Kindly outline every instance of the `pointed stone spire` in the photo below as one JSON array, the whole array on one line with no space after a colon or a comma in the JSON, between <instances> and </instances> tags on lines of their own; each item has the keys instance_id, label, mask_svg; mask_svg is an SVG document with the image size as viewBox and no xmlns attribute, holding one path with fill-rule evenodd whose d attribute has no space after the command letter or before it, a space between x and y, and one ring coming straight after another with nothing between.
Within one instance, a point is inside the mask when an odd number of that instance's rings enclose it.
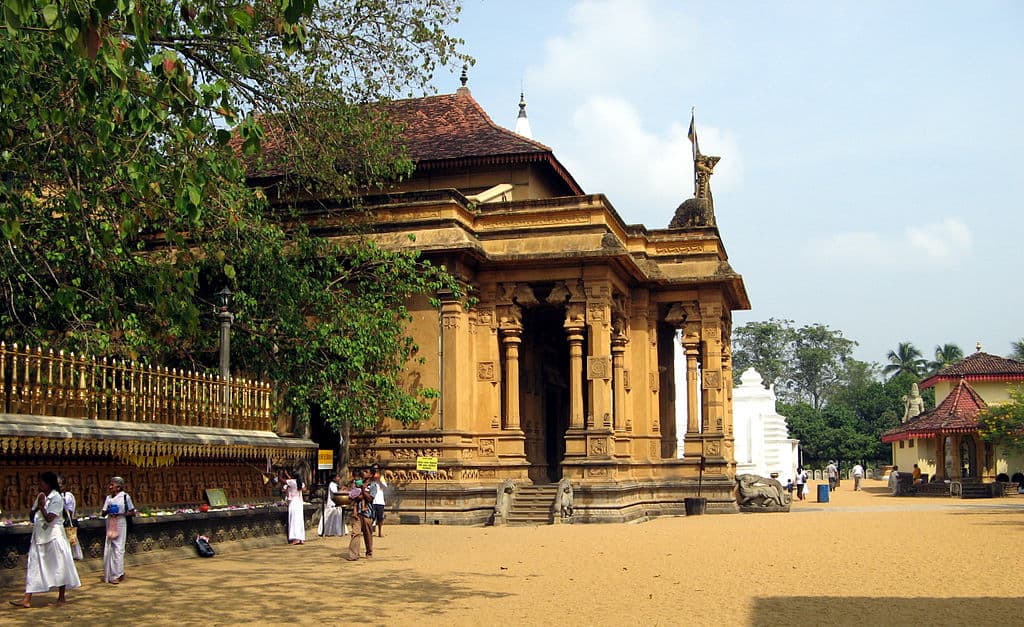
<instances>
[{"instance_id":1,"label":"pointed stone spire","mask_svg":"<svg viewBox=\"0 0 1024 627\"><path fill-rule=\"evenodd\" d=\"M468 65L464 64L461 72L460 79L461 87L457 89L457 94L468 94L471 92L467 86L468 80Z\"/></svg>"},{"instance_id":2,"label":"pointed stone spire","mask_svg":"<svg viewBox=\"0 0 1024 627\"><path fill-rule=\"evenodd\" d=\"M519 112L514 129L514 132L524 137L532 139L532 132L526 111L526 104L523 91L521 94L519 105Z\"/></svg>"}]
</instances>

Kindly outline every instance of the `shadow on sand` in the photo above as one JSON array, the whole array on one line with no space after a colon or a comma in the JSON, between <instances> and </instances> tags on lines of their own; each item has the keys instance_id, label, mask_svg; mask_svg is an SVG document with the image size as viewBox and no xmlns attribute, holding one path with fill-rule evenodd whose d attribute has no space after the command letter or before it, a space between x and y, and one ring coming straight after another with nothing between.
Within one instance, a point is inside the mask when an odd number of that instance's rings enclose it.
<instances>
[{"instance_id":1,"label":"shadow on sand","mask_svg":"<svg viewBox=\"0 0 1024 627\"><path fill-rule=\"evenodd\" d=\"M955 598L929 597L907 598L880 597L793 597L756 598L753 603L751 624L756 626L799 625L815 626L824 625L970 625L974 626L1019 624L1024 610L1024 599L995 597L959 597Z\"/></svg>"}]
</instances>

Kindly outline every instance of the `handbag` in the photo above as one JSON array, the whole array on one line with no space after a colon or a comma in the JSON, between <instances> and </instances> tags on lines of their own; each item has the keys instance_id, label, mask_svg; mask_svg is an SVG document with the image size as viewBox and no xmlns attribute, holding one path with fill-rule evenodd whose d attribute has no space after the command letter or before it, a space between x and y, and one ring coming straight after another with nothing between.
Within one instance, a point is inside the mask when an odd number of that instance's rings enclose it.
<instances>
[{"instance_id":1,"label":"handbag","mask_svg":"<svg viewBox=\"0 0 1024 627\"><path fill-rule=\"evenodd\" d=\"M78 543L78 534L77 521L70 514L66 508L63 512L64 525L67 539L71 546L76 546Z\"/></svg>"},{"instance_id":2,"label":"handbag","mask_svg":"<svg viewBox=\"0 0 1024 627\"><path fill-rule=\"evenodd\" d=\"M135 530L134 516L129 515L128 503L130 498L125 492L123 502L124 506L124 510L123 514L126 520L126 533L133 533ZM133 504L133 510L134 508L134 502Z\"/></svg>"}]
</instances>

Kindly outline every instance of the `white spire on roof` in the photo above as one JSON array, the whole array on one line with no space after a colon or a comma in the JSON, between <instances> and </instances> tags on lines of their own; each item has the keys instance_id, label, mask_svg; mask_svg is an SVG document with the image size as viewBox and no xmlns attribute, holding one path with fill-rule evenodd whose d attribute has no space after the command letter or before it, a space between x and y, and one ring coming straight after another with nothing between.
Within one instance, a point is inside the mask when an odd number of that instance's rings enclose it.
<instances>
[{"instance_id":1,"label":"white spire on roof","mask_svg":"<svg viewBox=\"0 0 1024 627\"><path fill-rule=\"evenodd\" d=\"M526 105L523 92L522 91L519 106L519 112L514 129L514 132L526 138L532 139L532 133L526 111Z\"/></svg>"}]
</instances>

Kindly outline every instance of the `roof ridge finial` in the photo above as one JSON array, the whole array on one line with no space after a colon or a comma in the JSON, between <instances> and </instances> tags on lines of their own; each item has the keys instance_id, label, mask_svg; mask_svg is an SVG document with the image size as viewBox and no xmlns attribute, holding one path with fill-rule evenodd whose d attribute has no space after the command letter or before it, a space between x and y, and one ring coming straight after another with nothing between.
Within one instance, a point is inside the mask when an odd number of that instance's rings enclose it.
<instances>
[{"instance_id":1,"label":"roof ridge finial","mask_svg":"<svg viewBox=\"0 0 1024 627\"><path fill-rule=\"evenodd\" d=\"M521 84L521 89L518 116L513 131L518 134L529 139L532 139L532 132L526 111L526 105L523 85Z\"/></svg>"},{"instance_id":2,"label":"roof ridge finial","mask_svg":"<svg viewBox=\"0 0 1024 627\"><path fill-rule=\"evenodd\" d=\"M462 69L460 76L460 81L463 88L467 88L468 78L468 64L463 64Z\"/></svg>"},{"instance_id":3,"label":"roof ridge finial","mask_svg":"<svg viewBox=\"0 0 1024 627\"><path fill-rule=\"evenodd\" d=\"M527 118L526 108L526 104L524 96L524 93L521 88L519 107L519 111L518 118Z\"/></svg>"},{"instance_id":4,"label":"roof ridge finial","mask_svg":"<svg viewBox=\"0 0 1024 627\"><path fill-rule=\"evenodd\" d=\"M976 344L976 352L982 352L982 345L981 341L978 341Z\"/></svg>"}]
</instances>

